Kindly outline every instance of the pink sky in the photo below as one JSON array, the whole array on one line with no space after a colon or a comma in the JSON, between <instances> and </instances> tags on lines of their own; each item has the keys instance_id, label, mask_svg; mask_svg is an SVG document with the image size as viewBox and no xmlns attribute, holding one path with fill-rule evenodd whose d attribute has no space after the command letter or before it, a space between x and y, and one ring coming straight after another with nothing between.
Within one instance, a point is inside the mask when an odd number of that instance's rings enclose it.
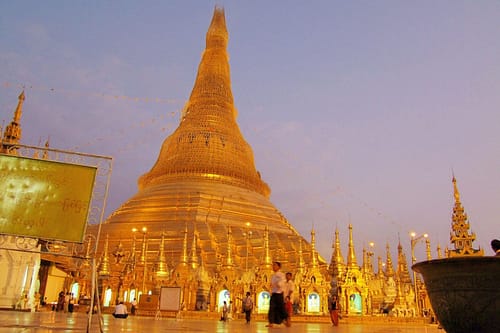
<instances>
[{"instance_id":1,"label":"pink sky","mask_svg":"<svg viewBox=\"0 0 500 333\"><path fill-rule=\"evenodd\" d=\"M399 238L408 254L410 231L429 233L434 254L437 243L448 247L453 202L452 172L456 176L464 205L479 245L490 255L489 241L499 237L500 167L500 67L500 1L428 1L410 2L388 1L312 1L223 1L230 38L229 49L233 90L240 129L254 151L256 166L272 190L271 200L306 239L314 225L319 252L329 261L334 230L338 226L345 255L349 223L353 224L357 256L370 241L375 241L375 254L384 256L387 241L394 250ZM58 1L5 1L0 4L0 118L9 123L23 85L27 95L22 122L24 144L42 144L49 135L52 147L113 156L115 160L108 206L108 214L136 192L136 178L150 169L157 157L162 142L177 126L180 112L191 91L215 3L208 1L148 1L144 2ZM418 258L424 260L423 245L418 245Z\"/></svg>"}]
</instances>

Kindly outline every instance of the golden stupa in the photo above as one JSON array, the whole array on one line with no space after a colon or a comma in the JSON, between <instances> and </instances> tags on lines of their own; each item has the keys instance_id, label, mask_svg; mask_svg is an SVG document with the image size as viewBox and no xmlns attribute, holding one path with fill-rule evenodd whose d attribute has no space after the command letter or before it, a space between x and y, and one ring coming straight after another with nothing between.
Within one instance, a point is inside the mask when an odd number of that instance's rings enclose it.
<instances>
[{"instance_id":1,"label":"golden stupa","mask_svg":"<svg viewBox=\"0 0 500 333\"><path fill-rule=\"evenodd\" d=\"M216 7L206 37L206 44L191 95L183 110L178 128L164 141L155 165L138 179L138 192L123 204L101 225L101 239L97 255L100 261L98 272L101 276L109 276L107 282L116 297L121 298L124 290L137 289L144 292L154 291L160 285L184 285L191 279L198 279L197 283L205 283L205 289L227 288L234 292L235 285L245 279L246 289L251 285L257 290L259 282L265 288L273 259L281 261L284 269L296 272L308 270L304 263L314 263L314 270L327 272L326 262L317 254L313 243L308 243L269 200L270 188L262 179L255 167L252 149L243 137L236 121L237 114L231 89L229 58L227 51L228 38L224 10ZM98 226L92 226L89 231L96 234ZM184 302L188 308L193 302L188 299ZM137 268L146 262L144 271Z\"/></svg>"}]
</instances>

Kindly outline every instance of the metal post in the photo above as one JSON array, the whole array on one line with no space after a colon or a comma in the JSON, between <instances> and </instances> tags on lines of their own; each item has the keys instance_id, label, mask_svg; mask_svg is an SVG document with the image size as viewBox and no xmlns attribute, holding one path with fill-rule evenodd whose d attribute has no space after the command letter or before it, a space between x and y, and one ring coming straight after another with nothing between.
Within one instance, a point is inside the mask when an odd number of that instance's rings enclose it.
<instances>
[{"instance_id":1,"label":"metal post","mask_svg":"<svg viewBox=\"0 0 500 333\"><path fill-rule=\"evenodd\" d=\"M96 266L95 257L92 257L91 268L92 271L91 276L91 291L90 308L88 312L88 317L87 328L86 332L89 333L91 328L91 323L93 311L95 292L95 288L96 288L95 284L96 276Z\"/></svg>"}]
</instances>

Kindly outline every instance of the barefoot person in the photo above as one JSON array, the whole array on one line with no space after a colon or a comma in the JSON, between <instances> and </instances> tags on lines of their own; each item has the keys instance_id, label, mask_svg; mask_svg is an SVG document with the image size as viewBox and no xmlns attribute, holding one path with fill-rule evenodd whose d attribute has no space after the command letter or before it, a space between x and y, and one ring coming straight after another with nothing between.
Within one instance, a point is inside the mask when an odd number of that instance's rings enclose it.
<instances>
[{"instance_id":1,"label":"barefoot person","mask_svg":"<svg viewBox=\"0 0 500 333\"><path fill-rule=\"evenodd\" d=\"M330 315L331 321L334 326L338 326L338 313L339 307L338 300L336 295L333 295L329 305Z\"/></svg>"},{"instance_id":2,"label":"barefoot person","mask_svg":"<svg viewBox=\"0 0 500 333\"><path fill-rule=\"evenodd\" d=\"M248 292L247 291L246 296L243 300L242 304L245 315L246 323L249 324L251 319L251 314L253 307L253 301L250 292Z\"/></svg>"},{"instance_id":3,"label":"barefoot person","mask_svg":"<svg viewBox=\"0 0 500 333\"><path fill-rule=\"evenodd\" d=\"M269 307L268 318L268 325L265 327L272 327L281 324L287 317L284 304L284 287L286 279L284 274L280 271L281 267L281 262L273 262L273 266L272 266L274 273L271 277L271 295Z\"/></svg>"}]
</instances>

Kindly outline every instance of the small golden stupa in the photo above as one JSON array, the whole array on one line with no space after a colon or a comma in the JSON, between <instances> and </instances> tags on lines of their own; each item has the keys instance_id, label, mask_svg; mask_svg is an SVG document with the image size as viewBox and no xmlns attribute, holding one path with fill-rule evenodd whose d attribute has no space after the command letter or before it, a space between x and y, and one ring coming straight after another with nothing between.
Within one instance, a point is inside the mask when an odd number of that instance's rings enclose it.
<instances>
[{"instance_id":1,"label":"small golden stupa","mask_svg":"<svg viewBox=\"0 0 500 333\"><path fill-rule=\"evenodd\" d=\"M305 269L304 262L315 263L315 269L326 271L326 263L317 253L314 247L305 240L270 201L270 188L262 179L255 167L252 149L243 137L237 123L237 114L231 89L230 70L227 50L228 38L224 10L216 7L206 37L206 43L192 92L183 110L178 128L164 141L155 165L138 179L138 192L113 213L101 226L101 239L97 255L100 259L99 274L109 277L109 285L119 299L123 291L134 288L154 291L160 285L185 285L189 279L198 279L197 284L205 284L204 289L218 289L218 285L234 290L238 281L245 281L245 287L259 288L258 283L267 286L273 260L281 261L284 270L298 272ZM143 271L137 268L141 263L150 263ZM96 234L98 226L92 226L89 231ZM187 307L194 302L186 300ZM241 287L241 293L247 290Z\"/></svg>"},{"instance_id":2,"label":"small golden stupa","mask_svg":"<svg viewBox=\"0 0 500 333\"><path fill-rule=\"evenodd\" d=\"M454 193L455 203L453 208L452 223L451 227L452 231L450 234L450 241L455 248L448 251L448 257L473 256L484 256L484 250L480 248L478 249L473 248L473 242L475 241L476 237L475 233L469 233L470 225L468 221L468 217L461 203L459 190L458 190L456 178L453 175L452 181L454 188Z\"/></svg>"}]
</instances>

